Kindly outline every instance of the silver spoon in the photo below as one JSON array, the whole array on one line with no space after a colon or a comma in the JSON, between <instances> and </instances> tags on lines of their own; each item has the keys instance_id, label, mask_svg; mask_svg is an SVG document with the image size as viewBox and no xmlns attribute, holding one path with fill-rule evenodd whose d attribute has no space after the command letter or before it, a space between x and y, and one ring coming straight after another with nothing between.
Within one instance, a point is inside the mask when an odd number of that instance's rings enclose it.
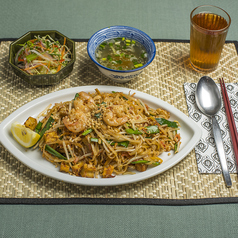
<instances>
[{"instance_id":1,"label":"silver spoon","mask_svg":"<svg viewBox=\"0 0 238 238\"><path fill-rule=\"evenodd\" d=\"M220 128L218 123L215 117L215 114L220 110L221 106L221 96L218 88L216 84L213 80L213 79L207 76L203 76L199 81L196 88L195 95L196 102L198 107L201 111L203 113L208 116L212 117L212 127L215 141L217 150L219 156L222 169L225 182L227 187L231 187L232 185L231 179L230 176L228 169L225 153Z\"/></svg>"}]
</instances>

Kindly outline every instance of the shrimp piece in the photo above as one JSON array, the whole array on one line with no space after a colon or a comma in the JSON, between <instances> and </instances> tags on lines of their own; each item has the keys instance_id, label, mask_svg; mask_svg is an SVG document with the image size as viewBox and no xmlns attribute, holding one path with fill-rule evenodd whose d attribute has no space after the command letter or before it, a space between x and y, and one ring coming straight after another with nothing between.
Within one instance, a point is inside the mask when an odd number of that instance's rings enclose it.
<instances>
[{"instance_id":1,"label":"shrimp piece","mask_svg":"<svg viewBox=\"0 0 238 238\"><path fill-rule=\"evenodd\" d=\"M74 108L75 106L76 110L80 110L86 113L90 111L95 108L96 105L93 99L90 95L85 92L81 91L79 94L79 95L74 101Z\"/></svg>"},{"instance_id":2,"label":"shrimp piece","mask_svg":"<svg viewBox=\"0 0 238 238\"><path fill-rule=\"evenodd\" d=\"M78 98L74 100L74 107L77 111L81 111L85 113L89 112L90 111L88 107L84 105L83 99L82 101L80 98Z\"/></svg>"},{"instance_id":3,"label":"shrimp piece","mask_svg":"<svg viewBox=\"0 0 238 238\"><path fill-rule=\"evenodd\" d=\"M87 122L87 118L85 113L82 111L77 110L73 109L72 109L70 114L68 116L64 117L63 122L67 129L74 133L77 133L85 129L86 129Z\"/></svg>"},{"instance_id":4,"label":"shrimp piece","mask_svg":"<svg viewBox=\"0 0 238 238\"><path fill-rule=\"evenodd\" d=\"M64 117L63 122L64 124L67 128L69 130L72 132L77 133L85 129L87 125L87 116L86 114L92 110L96 105L92 97L86 93L82 91L83 92L80 92L78 97L74 100L74 107L71 111L69 115Z\"/></svg>"},{"instance_id":5,"label":"shrimp piece","mask_svg":"<svg viewBox=\"0 0 238 238\"><path fill-rule=\"evenodd\" d=\"M103 116L103 120L107 125L112 126L119 126L125 124L128 120L128 118L123 111L123 106L121 105L116 105L112 106L105 112Z\"/></svg>"}]
</instances>

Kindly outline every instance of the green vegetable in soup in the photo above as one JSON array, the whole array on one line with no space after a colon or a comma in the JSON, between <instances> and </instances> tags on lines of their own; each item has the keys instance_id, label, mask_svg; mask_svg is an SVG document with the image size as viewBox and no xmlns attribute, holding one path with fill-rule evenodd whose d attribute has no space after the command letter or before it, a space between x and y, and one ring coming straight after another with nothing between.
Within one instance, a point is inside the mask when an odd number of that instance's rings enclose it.
<instances>
[{"instance_id":1,"label":"green vegetable in soup","mask_svg":"<svg viewBox=\"0 0 238 238\"><path fill-rule=\"evenodd\" d=\"M142 67L147 61L147 54L145 48L138 42L134 40L125 38L123 37L124 38L119 38L111 39L100 44L95 53L98 63L99 63L105 67L116 70L124 70L122 71L136 69Z\"/></svg>"}]
</instances>

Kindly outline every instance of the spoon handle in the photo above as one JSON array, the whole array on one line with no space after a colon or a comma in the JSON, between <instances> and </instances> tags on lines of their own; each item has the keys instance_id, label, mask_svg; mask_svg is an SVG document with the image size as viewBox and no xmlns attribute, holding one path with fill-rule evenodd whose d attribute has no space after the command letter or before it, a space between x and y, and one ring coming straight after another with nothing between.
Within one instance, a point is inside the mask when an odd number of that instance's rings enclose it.
<instances>
[{"instance_id":1,"label":"spoon handle","mask_svg":"<svg viewBox=\"0 0 238 238\"><path fill-rule=\"evenodd\" d=\"M219 125L215 117L216 116L212 116L212 124L214 137L218 154L219 156L222 169L225 182L227 187L231 187L232 185L232 183L230 175L228 169L225 152L223 143L222 138L222 137Z\"/></svg>"}]
</instances>

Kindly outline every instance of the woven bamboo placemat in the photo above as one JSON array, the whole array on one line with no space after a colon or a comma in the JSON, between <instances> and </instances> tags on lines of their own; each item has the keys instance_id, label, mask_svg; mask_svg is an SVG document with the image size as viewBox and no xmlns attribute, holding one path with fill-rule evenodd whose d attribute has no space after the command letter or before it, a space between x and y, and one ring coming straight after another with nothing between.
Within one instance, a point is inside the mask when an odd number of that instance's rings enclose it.
<instances>
[{"instance_id":1,"label":"woven bamboo placemat","mask_svg":"<svg viewBox=\"0 0 238 238\"><path fill-rule=\"evenodd\" d=\"M238 196L238 181L237 174L231 174L233 184L232 188L226 188L221 174L198 174L197 165L194 150L178 164L164 173L143 181L132 184L123 185L112 187L90 187L71 184L49 178L34 171L25 166L14 157L0 144L1 157L0 158L0 197L5 198L9 197L22 198L73 198L77 197L84 198L154 198L177 199L191 199L225 197L234 197ZM49 93L68 88L89 85L109 85L126 87L150 94L163 100L173 105L188 116L187 107L183 86L184 82L197 82L202 75L194 71L189 64L189 43L183 42L156 42L157 53L155 59L143 73L128 83L124 84L115 83L103 76L89 58L86 51L87 42L76 42L76 62L72 74L55 86L39 87L31 86L15 75L8 64L8 54L10 41L2 41L0 47L0 101L1 105L0 122L17 109L32 100ZM218 69L208 75L216 81L223 76L225 82L237 82L236 78L238 71L238 61L236 48L234 43L226 43L224 47L222 57Z\"/></svg>"}]
</instances>

